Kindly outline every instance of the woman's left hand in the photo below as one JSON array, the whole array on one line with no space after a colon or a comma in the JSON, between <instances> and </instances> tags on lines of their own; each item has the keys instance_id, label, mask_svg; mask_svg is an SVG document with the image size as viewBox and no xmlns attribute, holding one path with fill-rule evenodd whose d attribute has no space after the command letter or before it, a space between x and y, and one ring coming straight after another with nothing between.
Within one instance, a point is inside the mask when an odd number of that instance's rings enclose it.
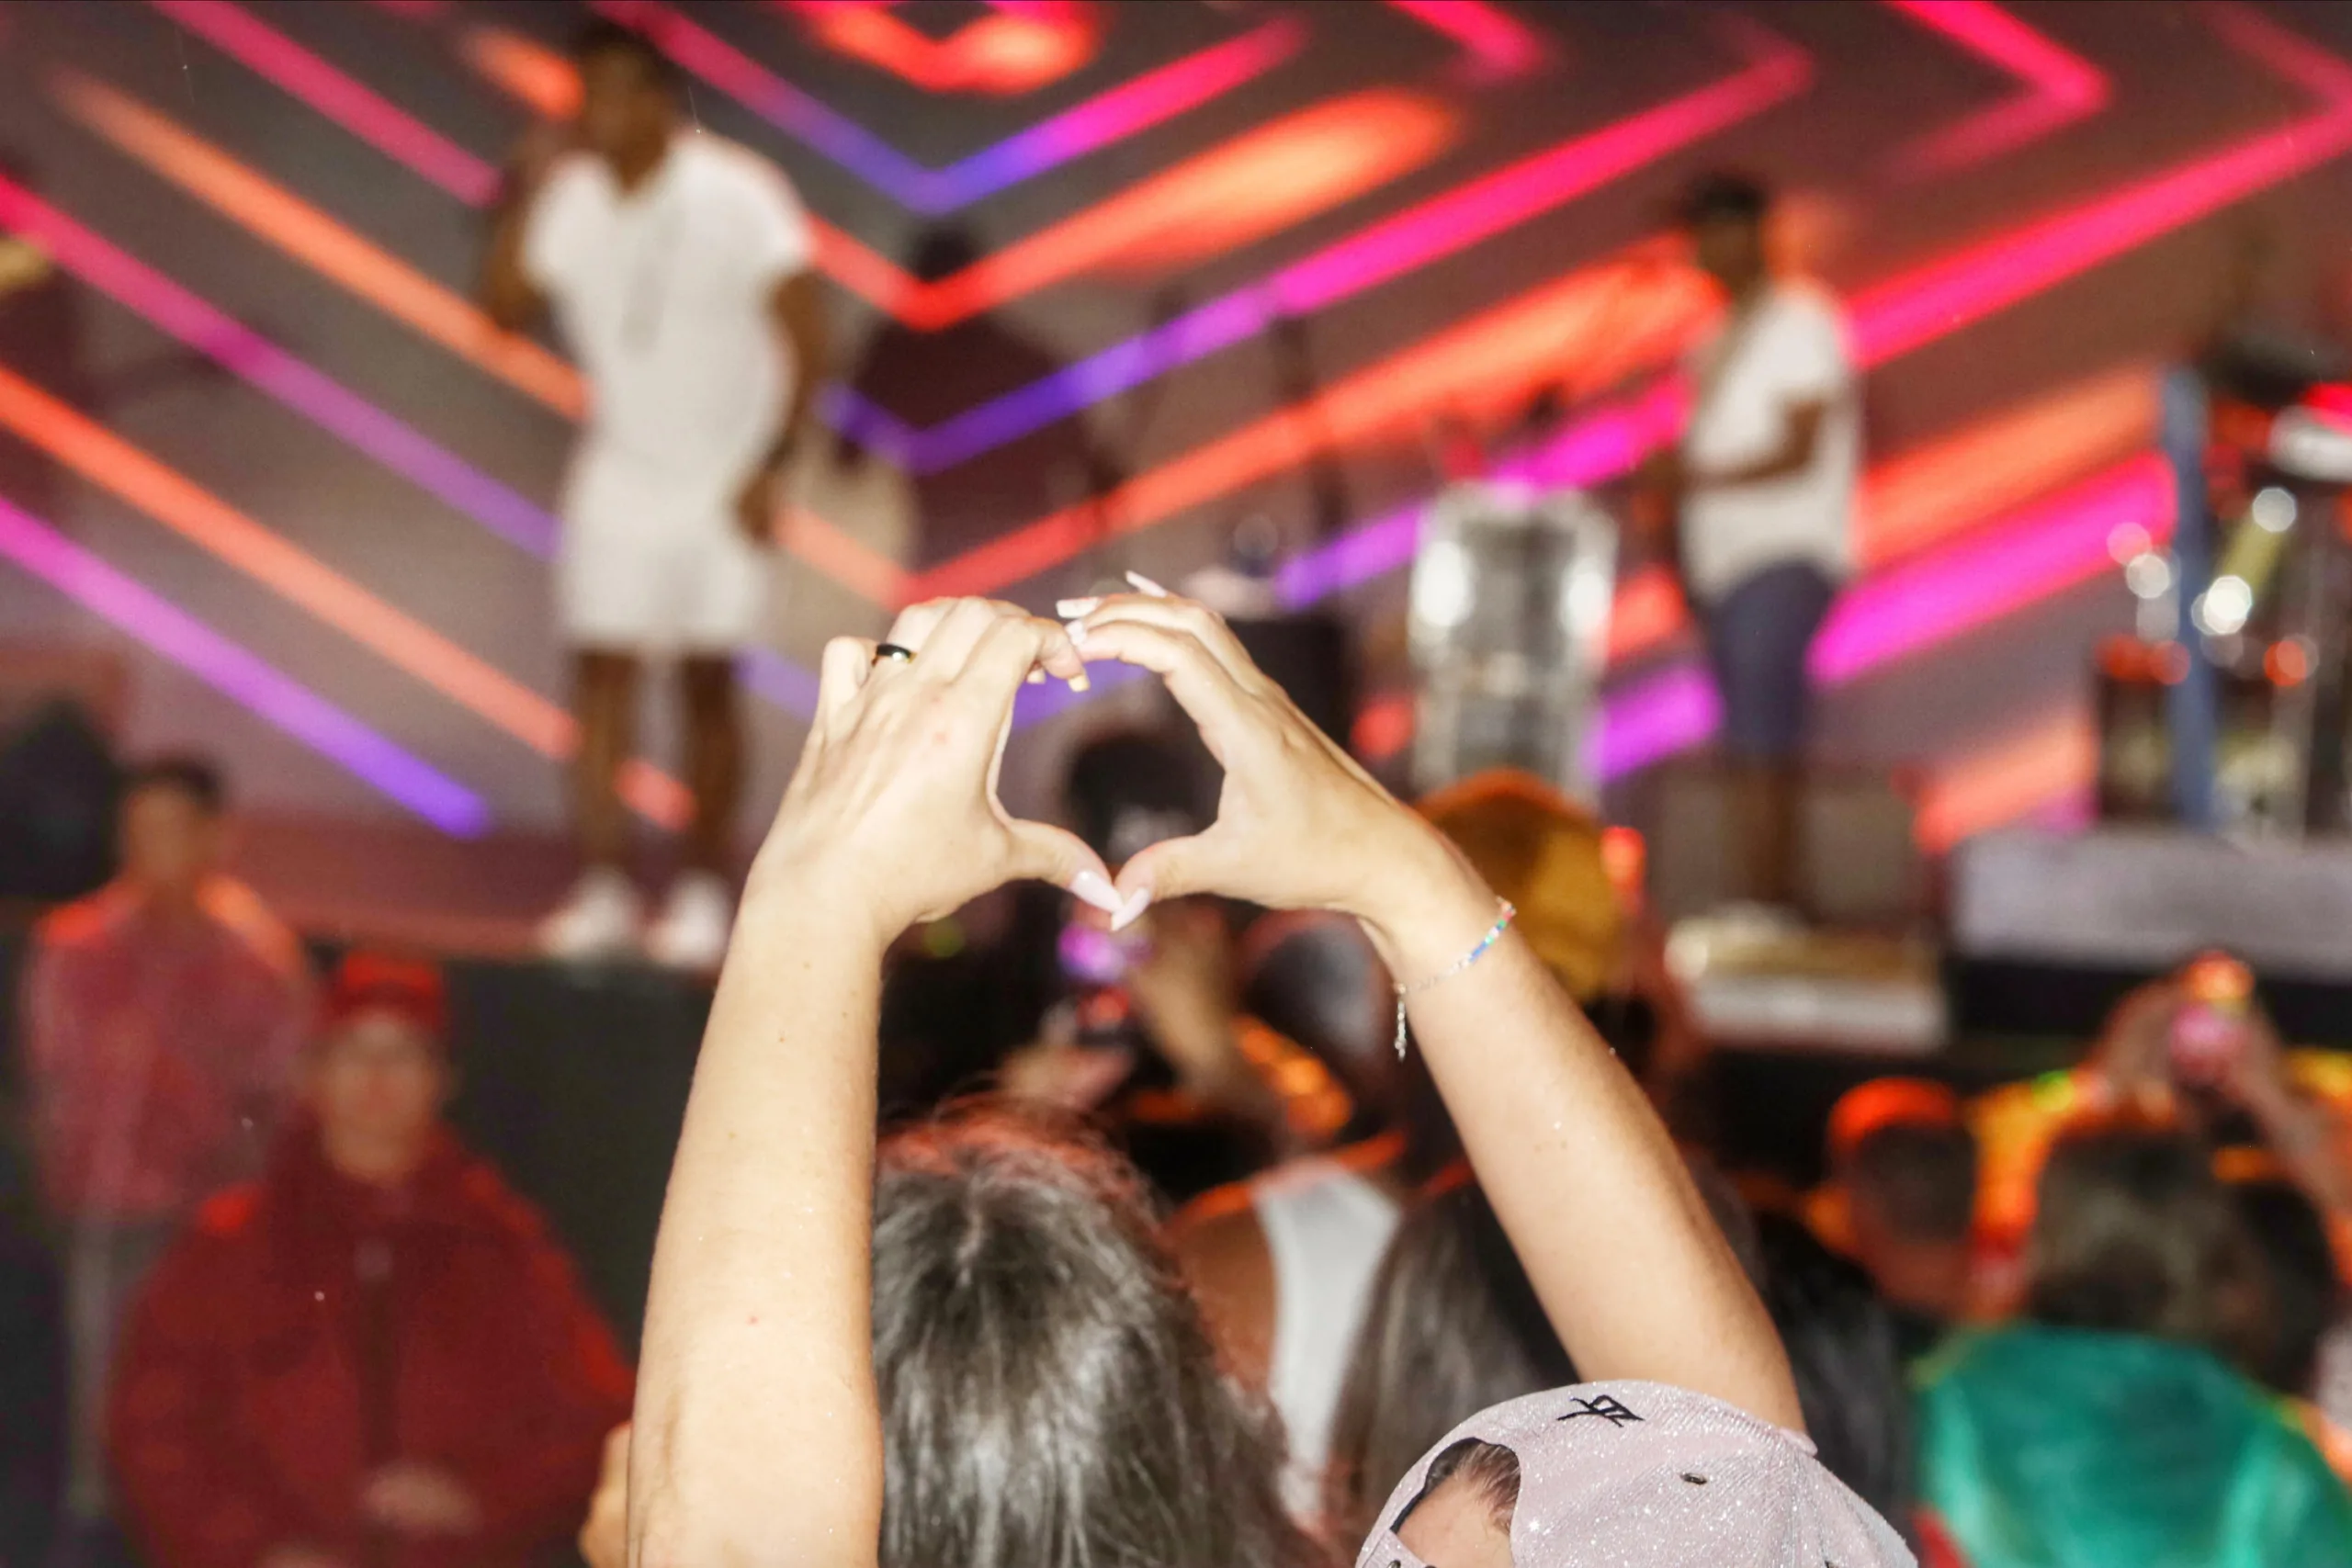
<instances>
[{"instance_id":1,"label":"woman's left hand","mask_svg":"<svg viewBox=\"0 0 2352 1568\"><path fill-rule=\"evenodd\" d=\"M1015 695L1032 669L1082 680L1084 667L1063 627L1006 604L962 599L917 605L900 615L888 641L914 657L876 659L876 643L837 637L825 649L819 702L802 758L752 871L746 903L775 890L880 948L917 920L940 918L1007 881L1030 877L1056 883L1102 908L1117 907L1109 877L1093 852L1068 830L1011 817L997 800L996 777Z\"/></svg>"}]
</instances>

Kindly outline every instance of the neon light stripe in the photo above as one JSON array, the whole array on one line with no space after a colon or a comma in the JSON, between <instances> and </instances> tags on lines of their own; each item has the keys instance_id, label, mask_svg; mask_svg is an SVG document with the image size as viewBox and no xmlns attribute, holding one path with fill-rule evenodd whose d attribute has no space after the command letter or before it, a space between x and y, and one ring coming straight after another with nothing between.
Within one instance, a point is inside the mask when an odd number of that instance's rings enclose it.
<instances>
[{"instance_id":1,"label":"neon light stripe","mask_svg":"<svg viewBox=\"0 0 2352 1568\"><path fill-rule=\"evenodd\" d=\"M2324 96L2329 107L2278 130L2256 135L2041 220L2030 222L1874 288L1853 302L1852 318L1857 346L1866 368L1932 342L2188 222L2341 155L2352 143L2352 69L2252 13L2222 9L2203 14L2228 41ZM1635 403L1593 414L1503 470L1506 476L1544 484L1586 485L1623 473L1679 427L1680 409L1670 389L1659 389ZM1287 564L1282 580L1287 602L1299 604L1399 568L1413 558L1423 502L1385 514Z\"/></svg>"},{"instance_id":2,"label":"neon light stripe","mask_svg":"<svg viewBox=\"0 0 2352 1568\"><path fill-rule=\"evenodd\" d=\"M155 9L390 156L474 206L487 203L494 194L500 178L492 164L444 138L362 84L225 0L148 0Z\"/></svg>"},{"instance_id":3,"label":"neon light stripe","mask_svg":"<svg viewBox=\"0 0 2352 1568\"><path fill-rule=\"evenodd\" d=\"M0 366L0 423L213 555L545 756L564 759L576 748L576 728L571 716L500 671L408 616L154 458ZM678 781L639 761L623 780L624 795L639 812L664 828L680 829L691 815L691 796Z\"/></svg>"},{"instance_id":4,"label":"neon light stripe","mask_svg":"<svg viewBox=\"0 0 2352 1568\"><path fill-rule=\"evenodd\" d=\"M578 375L567 363L526 339L499 332L477 308L307 207L150 108L103 84L68 73L64 91L74 112L132 154L381 310L535 395L560 414L577 419L584 397ZM820 516L802 511L787 532L792 548L817 568L878 603L893 602L873 590L901 580L899 570ZM556 525L543 514L522 519L526 536L506 536L542 556ZM449 501L464 508L479 497L469 488Z\"/></svg>"},{"instance_id":5,"label":"neon light stripe","mask_svg":"<svg viewBox=\"0 0 2352 1568\"><path fill-rule=\"evenodd\" d=\"M471 206L486 206L495 196L501 178L490 163L460 149L286 37L223 0L148 0L154 6L334 122ZM878 308L895 311L915 285L902 271L812 215L819 268ZM496 85L537 107L549 95L546 73L549 61L577 92L570 65L550 51L530 54L535 46L511 32L466 53L469 62Z\"/></svg>"},{"instance_id":6,"label":"neon light stripe","mask_svg":"<svg viewBox=\"0 0 2352 1568\"><path fill-rule=\"evenodd\" d=\"M939 472L1073 414L1096 402L1256 335L1276 318L1323 310L1558 208L1795 94L1809 82L1813 69L1807 57L1767 35L1739 34L1755 62L1721 81L1566 141L1387 218L1278 272L929 428L911 432L868 403L846 406L842 425L920 473Z\"/></svg>"},{"instance_id":7,"label":"neon light stripe","mask_svg":"<svg viewBox=\"0 0 2352 1568\"><path fill-rule=\"evenodd\" d=\"M2071 710L2030 723L1940 770L1922 791L1915 818L1915 840L1930 853L1943 853L1968 837L2057 805L2086 816L2098 774L2098 743L2095 727L2086 712Z\"/></svg>"},{"instance_id":8,"label":"neon light stripe","mask_svg":"<svg viewBox=\"0 0 2352 1568\"><path fill-rule=\"evenodd\" d=\"M1071 507L1005 534L917 577L910 591L919 597L987 592L1045 570L1109 534L1131 533L1303 461L1314 454L1411 430L1416 421L1442 407L1474 411L1505 408L1572 361L1596 382L1648 362L1683 338L1711 306L1706 288L1694 273L1621 266L1570 276L1424 340L1421 344L1334 383L1306 409L1290 408L1210 442L1119 487L1101 504ZM1595 326L1607 328L1608 344L1595 346Z\"/></svg>"},{"instance_id":9,"label":"neon light stripe","mask_svg":"<svg viewBox=\"0 0 2352 1568\"><path fill-rule=\"evenodd\" d=\"M297 414L329 430L415 484L536 556L551 557L558 525L548 513L318 371L269 343L6 179L0 177L0 225L36 236L58 263L163 331L204 354ZM746 656L768 689L788 689L796 679L810 679L779 656L763 649Z\"/></svg>"},{"instance_id":10,"label":"neon light stripe","mask_svg":"<svg viewBox=\"0 0 2352 1568\"><path fill-rule=\"evenodd\" d=\"M1481 75L1491 80L1524 73L1541 64L1548 52L1545 40L1516 19L1484 0L1386 0L1393 8L1451 38L1477 64Z\"/></svg>"},{"instance_id":11,"label":"neon light stripe","mask_svg":"<svg viewBox=\"0 0 2352 1568\"><path fill-rule=\"evenodd\" d=\"M781 130L883 190L910 210L926 216L947 213L1208 102L1289 59L1305 44L1306 30L1294 21L1279 20L1133 79L1007 140L944 168L928 169L782 78L689 17L654 0L591 0L596 10L642 30L682 66Z\"/></svg>"},{"instance_id":12,"label":"neon light stripe","mask_svg":"<svg viewBox=\"0 0 2352 1568\"><path fill-rule=\"evenodd\" d=\"M1079 213L1004 247L944 279L920 286L899 314L913 327L934 332L1090 271L1115 265L1179 265L1204 260L1362 194L1427 163L1453 141L1456 118L1431 98L1388 89L1369 89L1289 114L1146 178Z\"/></svg>"},{"instance_id":13,"label":"neon light stripe","mask_svg":"<svg viewBox=\"0 0 2352 1568\"><path fill-rule=\"evenodd\" d=\"M1307 29L1292 19L1273 20L1238 37L1154 68L994 145L968 155L935 175L952 199L949 208L965 206L1189 112L1271 71L1297 54L1308 39Z\"/></svg>"},{"instance_id":14,"label":"neon light stripe","mask_svg":"<svg viewBox=\"0 0 2352 1568\"><path fill-rule=\"evenodd\" d=\"M2158 537L2168 536L2172 520L2170 478L2161 459L2146 455L2127 461L2059 496L1848 593L1812 650L1815 678L1831 686L1847 684L1890 662L1952 639L2114 569L2107 540L2118 525L2138 523ZM1713 684L1696 666L1682 666L1620 690L1608 700L1593 755L1597 777L1616 777L1705 740L1720 721Z\"/></svg>"},{"instance_id":15,"label":"neon light stripe","mask_svg":"<svg viewBox=\"0 0 2352 1568\"><path fill-rule=\"evenodd\" d=\"M935 39L904 23L881 6L836 5L825 0L784 0L780 7L807 18L816 36L842 55L894 72L910 84L933 93L976 92L1006 96L1030 92L1062 78L1094 58L1100 32L1080 10L1057 7L998 6L999 15L971 21L945 39Z\"/></svg>"},{"instance_id":16,"label":"neon light stripe","mask_svg":"<svg viewBox=\"0 0 2352 1568\"><path fill-rule=\"evenodd\" d=\"M568 59L535 40L503 28L482 23L466 28L458 46L461 56L476 73L524 103L542 118L565 121L578 113L582 91L577 71Z\"/></svg>"},{"instance_id":17,"label":"neon light stripe","mask_svg":"<svg viewBox=\"0 0 2352 1568\"><path fill-rule=\"evenodd\" d=\"M473 468L409 426L210 306L171 279L127 254L15 183L0 177L0 225L33 236L68 270L301 416L331 431L434 496L535 555L551 555L556 531L555 519L516 492Z\"/></svg>"},{"instance_id":18,"label":"neon light stripe","mask_svg":"<svg viewBox=\"0 0 2352 1568\"><path fill-rule=\"evenodd\" d=\"M481 798L334 705L65 537L41 520L0 498L0 553L32 574L446 833L471 838L487 831L491 817Z\"/></svg>"},{"instance_id":19,"label":"neon light stripe","mask_svg":"<svg viewBox=\"0 0 2352 1568\"><path fill-rule=\"evenodd\" d=\"M2102 109L2111 92L2107 75L2095 65L2023 23L1989 0L1884 0L1886 4L2020 79L2024 92L1944 129L1918 136L1896 150L1893 162L1902 177L1917 178L1943 175L2018 148Z\"/></svg>"},{"instance_id":20,"label":"neon light stripe","mask_svg":"<svg viewBox=\"0 0 2352 1568\"><path fill-rule=\"evenodd\" d=\"M2259 134L2076 208L2004 233L1863 295L1853 305L1857 342L1866 363L1876 363L1939 337L2253 193L2333 160L2352 147L2352 83L2331 74L2337 64L2250 16L2223 11L2211 17L2232 42L2253 50L2291 44L2300 80L2323 89L2330 106L2323 112L2278 130Z\"/></svg>"},{"instance_id":21,"label":"neon light stripe","mask_svg":"<svg viewBox=\"0 0 2352 1568\"><path fill-rule=\"evenodd\" d=\"M568 418L578 419L585 401L580 377L571 366L524 337L501 332L478 308L129 96L76 73L63 72L58 77L57 95L77 118L143 164L295 258L486 372L509 383Z\"/></svg>"}]
</instances>

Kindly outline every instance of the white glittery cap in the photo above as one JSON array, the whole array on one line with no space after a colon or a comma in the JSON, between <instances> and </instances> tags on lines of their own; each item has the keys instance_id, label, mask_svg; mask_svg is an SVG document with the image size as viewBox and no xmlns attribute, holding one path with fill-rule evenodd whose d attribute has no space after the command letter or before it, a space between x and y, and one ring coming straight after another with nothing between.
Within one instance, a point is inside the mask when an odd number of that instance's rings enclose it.
<instances>
[{"instance_id":1,"label":"white glittery cap","mask_svg":"<svg viewBox=\"0 0 2352 1568\"><path fill-rule=\"evenodd\" d=\"M1510 1448L1520 1461L1521 1488L1510 1533L1513 1568L1917 1568L1911 1553L1886 1522L1819 1463L1808 1440L1707 1396L1657 1382L1620 1382L1581 1384L1519 1399L1479 1413L1435 1445L1394 1490L1358 1559L1359 1568L1427 1568L1396 1537L1396 1525L1424 1490L1428 1469L1438 1455L1469 1438Z\"/></svg>"}]
</instances>

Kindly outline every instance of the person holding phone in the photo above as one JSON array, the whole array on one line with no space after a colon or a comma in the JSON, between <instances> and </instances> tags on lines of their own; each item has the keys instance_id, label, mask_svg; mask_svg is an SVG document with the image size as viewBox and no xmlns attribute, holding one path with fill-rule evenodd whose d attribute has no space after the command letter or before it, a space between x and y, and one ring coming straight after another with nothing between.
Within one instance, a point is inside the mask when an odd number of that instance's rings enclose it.
<instances>
[{"instance_id":1,"label":"person holding phone","mask_svg":"<svg viewBox=\"0 0 2352 1568\"><path fill-rule=\"evenodd\" d=\"M2269 1152L2339 1231L2352 1226L2352 1086L2329 1056L2287 1049L2261 1005L2254 975L2240 960L2211 952L2130 994L2112 1012L2099 1041L2079 1066L1995 1090L1973 1102L1968 1116L1982 1150L1977 1225L1996 1280L2010 1272L2035 1214L2034 1183L2052 1145L2068 1122L2122 1111L2180 1123L2209 1143L2258 1145Z\"/></svg>"}]
</instances>

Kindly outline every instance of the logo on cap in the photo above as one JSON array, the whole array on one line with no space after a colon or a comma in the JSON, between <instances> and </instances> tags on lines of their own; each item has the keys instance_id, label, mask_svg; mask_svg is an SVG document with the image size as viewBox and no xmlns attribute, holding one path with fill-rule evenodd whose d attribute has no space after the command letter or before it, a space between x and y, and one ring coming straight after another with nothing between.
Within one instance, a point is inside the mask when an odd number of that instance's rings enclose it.
<instances>
[{"instance_id":1,"label":"logo on cap","mask_svg":"<svg viewBox=\"0 0 2352 1568\"><path fill-rule=\"evenodd\" d=\"M1598 1416L1616 1427L1629 1422L1640 1422L1643 1418L1624 1405L1613 1395L1602 1394L1597 1397L1578 1398L1572 1402L1577 1407L1555 1419L1564 1422L1586 1416Z\"/></svg>"}]
</instances>

